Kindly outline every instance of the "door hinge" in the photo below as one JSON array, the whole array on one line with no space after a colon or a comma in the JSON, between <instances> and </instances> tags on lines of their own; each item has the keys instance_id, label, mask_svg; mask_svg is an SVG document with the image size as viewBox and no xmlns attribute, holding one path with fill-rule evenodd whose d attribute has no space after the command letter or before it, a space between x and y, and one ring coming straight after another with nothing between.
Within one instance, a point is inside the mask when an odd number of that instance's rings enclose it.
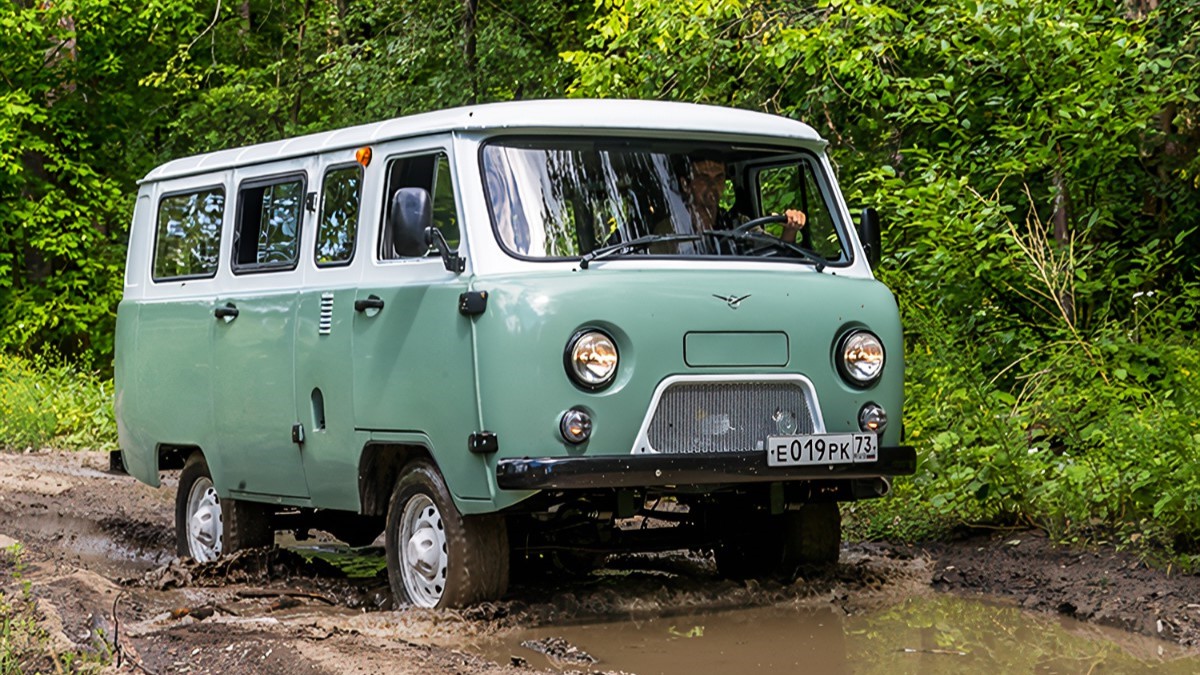
<instances>
[{"instance_id":1,"label":"door hinge","mask_svg":"<svg viewBox=\"0 0 1200 675\"><path fill-rule=\"evenodd\" d=\"M469 448L471 452L478 454L488 454L498 452L498 439L495 433L488 431L473 432L469 437Z\"/></svg>"},{"instance_id":2,"label":"door hinge","mask_svg":"<svg viewBox=\"0 0 1200 675\"><path fill-rule=\"evenodd\" d=\"M305 439L304 428L301 423L297 423L292 426L292 430L291 434L293 443L298 444L303 444Z\"/></svg>"},{"instance_id":3,"label":"door hinge","mask_svg":"<svg viewBox=\"0 0 1200 675\"><path fill-rule=\"evenodd\" d=\"M486 291L474 291L460 294L459 305L459 310L462 315L469 316L480 315L486 311L488 295Z\"/></svg>"}]
</instances>

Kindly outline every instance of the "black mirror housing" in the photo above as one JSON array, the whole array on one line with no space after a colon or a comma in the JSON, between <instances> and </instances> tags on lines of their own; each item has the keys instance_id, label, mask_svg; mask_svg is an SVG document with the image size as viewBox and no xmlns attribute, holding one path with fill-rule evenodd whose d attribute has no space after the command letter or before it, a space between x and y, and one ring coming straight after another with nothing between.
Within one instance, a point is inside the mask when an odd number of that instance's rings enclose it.
<instances>
[{"instance_id":1,"label":"black mirror housing","mask_svg":"<svg viewBox=\"0 0 1200 675\"><path fill-rule=\"evenodd\" d=\"M398 189L392 196L389 217L389 227L392 247L397 255L404 257L423 257L429 249L430 243L426 232L432 225L432 212L430 192L422 188L407 187Z\"/></svg>"},{"instance_id":2,"label":"black mirror housing","mask_svg":"<svg viewBox=\"0 0 1200 675\"><path fill-rule=\"evenodd\" d=\"M859 226L859 236L866 253L867 262L872 269L877 267L881 259L881 230L879 214L874 207L867 207L863 209Z\"/></svg>"}]
</instances>

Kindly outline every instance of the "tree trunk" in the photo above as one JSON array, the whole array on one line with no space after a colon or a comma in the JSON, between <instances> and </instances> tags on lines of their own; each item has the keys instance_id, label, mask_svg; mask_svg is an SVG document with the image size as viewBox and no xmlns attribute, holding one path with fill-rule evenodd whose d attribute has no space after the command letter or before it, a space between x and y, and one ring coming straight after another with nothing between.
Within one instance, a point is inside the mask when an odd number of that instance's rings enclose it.
<instances>
[{"instance_id":1,"label":"tree trunk","mask_svg":"<svg viewBox=\"0 0 1200 675\"><path fill-rule=\"evenodd\" d=\"M462 26L464 41L464 59L470 87L470 96L469 103L474 104L478 102L479 98L477 70L477 55L476 28L478 0L464 0L464 12L462 22Z\"/></svg>"}]
</instances>

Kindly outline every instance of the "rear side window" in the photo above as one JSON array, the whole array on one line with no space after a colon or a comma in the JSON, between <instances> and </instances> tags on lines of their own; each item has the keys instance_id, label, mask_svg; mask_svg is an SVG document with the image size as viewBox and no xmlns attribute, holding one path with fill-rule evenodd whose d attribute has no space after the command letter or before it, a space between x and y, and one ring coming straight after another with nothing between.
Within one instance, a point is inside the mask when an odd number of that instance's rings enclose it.
<instances>
[{"instance_id":1,"label":"rear side window","mask_svg":"<svg viewBox=\"0 0 1200 675\"><path fill-rule=\"evenodd\" d=\"M220 188L209 188L202 190L165 196L160 202L157 220L153 277L156 281L186 278L202 278L215 276L218 265L221 228L224 211L224 191Z\"/></svg>"},{"instance_id":2,"label":"rear side window","mask_svg":"<svg viewBox=\"0 0 1200 675\"><path fill-rule=\"evenodd\" d=\"M317 227L315 258L317 266L331 266L349 263L354 254L356 230L358 226L361 197L362 169L358 164L330 169L325 175L322 190L320 218Z\"/></svg>"},{"instance_id":3,"label":"rear side window","mask_svg":"<svg viewBox=\"0 0 1200 675\"><path fill-rule=\"evenodd\" d=\"M262 181L256 181L245 184L239 190L237 219L233 243L235 272L293 269L297 260L304 193L304 179L298 175Z\"/></svg>"}]
</instances>

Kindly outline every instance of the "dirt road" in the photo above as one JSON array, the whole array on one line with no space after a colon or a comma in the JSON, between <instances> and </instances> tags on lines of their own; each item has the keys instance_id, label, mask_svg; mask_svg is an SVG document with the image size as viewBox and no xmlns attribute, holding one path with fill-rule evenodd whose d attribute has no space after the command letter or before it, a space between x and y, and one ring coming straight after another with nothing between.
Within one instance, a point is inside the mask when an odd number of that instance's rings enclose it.
<instances>
[{"instance_id":1,"label":"dirt road","mask_svg":"<svg viewBox=\"0 0 1200 675\"><path fill-rule=\"evenodd\" d=\"M346 569L287 550L252 551L215 565L197 566L174 559L173 482L158 490L106 472L106 454L48 452L0 455L0 549L21 542L20 563L0 559L0 589L16 595L26 583L55 648L106 652L120 671L215 673L530 673L532 668L518 655L503 665L478 656L474 646L496 635L538 625L575 623L608 616L664 617L705 609L785 603L852 614L933 589L963 594L981 592L1003 597L1030 610L1062 614L1192 646L1200 642L1200 579L1151 569L1131 557L1111 552L1074 552L1055 548L1036 532L1011 532L993 537L916 547L861 543L846 547L835 571L788 585L719 581L709 561L692 556L628 556L610 560L603 572L581 579L539 577L536 583L515 583L505 601L458 611L391 610L382 577L346 575ZM596 666L579 665L586 672L601 672Z\"/></svg>"}]
</instances>

